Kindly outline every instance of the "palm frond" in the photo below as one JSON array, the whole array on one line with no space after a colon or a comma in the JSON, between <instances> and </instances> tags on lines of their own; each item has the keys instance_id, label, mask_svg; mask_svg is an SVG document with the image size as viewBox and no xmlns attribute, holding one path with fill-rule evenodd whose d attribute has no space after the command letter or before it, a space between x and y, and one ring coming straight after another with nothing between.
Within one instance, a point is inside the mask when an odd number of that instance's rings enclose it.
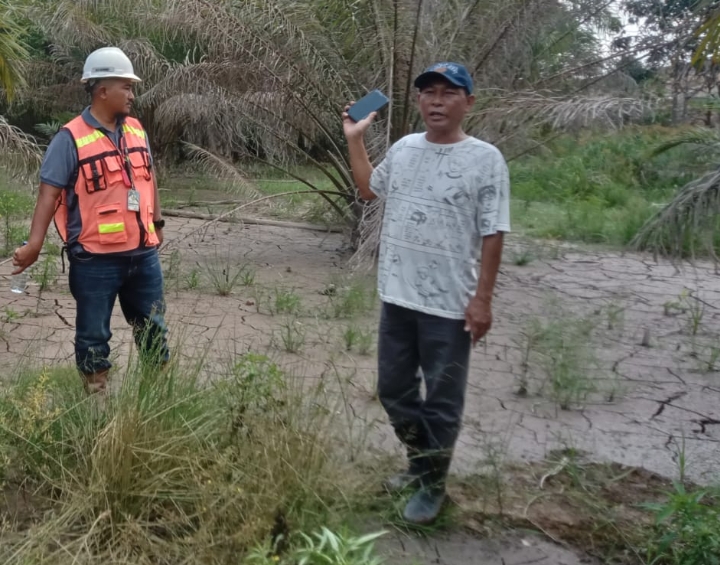
<instances>
[{"instance_id":1,"label":"palm frond","mask_svg":"<svg viewBox=\"0 0 720 565\"><path fill-rule=\"evenodd\" d=\"M699 242L709 254L717 260L714 237L717 230L720 211L720 171L719 169L689 183L681 189L671 202L646 222L631 243L635 249L652 251L655 255L666 255L676 259L685 256L688 250L693 255Z\"/></svg>"},{"instance_id":2,"label":"palm frond","mask_svg":"<svg viewBox=\"0 0 720 565\"><path fill-rule=\"evenodd\" d=\"M708 147L708 149L716 151L720 150L720 132L714 129L706 128L693 128L671 138L659 145L651 152L650 156L654 157L680 146L688 144Z\"/></svg>"},{"instance_id":3,"label":"palm frond","mask_svg":"<svg viewBox=\"0 0 720 565\"><path fill-rule=\"evenodd\" d=\"M652 111L653 105L651 101L639 98L606 96L570 97L544 96L538 93L531 92L527 93L512 93L494 99L488 106L470 114L472 119L480 119L484 121L502 119L524 120L528 118L535 123L545 123L557 130L571 129L590 126L599 126L616 128L631 120L636 120Z\"/></svg>"},{"instance_id":4,"label":"palm frond","mask_svg":"<svg viewBox=\"0 0 720 565\"><path fill-rule=\"evenodd\" d=\"M241 171L237 166L227 160L222 158L203 148L192 143L184 142L183 144L187 151L189 158L198 164L207 172L215 178L229 181L232 189L237 192L250 197L257 197L259 193L256 187Z\"/></svg>"},{"instance_id":5,"label":"palm frond","mask_svg":"<svg viewBox=\"0 0 720 565\"><path fill-rule=\"evenodd\" d=\"M10 173L27 179L37 173L42 159L42 153L35 139L18 128L8 123L4 116L0 115L0 162Z\"/></svg>"},{"instance_id":6,"label":"palm frond","mask_svg":"<svg viewBox=\"0 0 720 565\"><path fill-rule=\"evenodd\" d=\"M24 65L29 57L27 48L20 38L22 31L19 25L14 21L11 6L2 2L0 6L0 49L0 88L4 91L8 101L12 102L17 90L25 84L24 73Z\"/></svg>"}]
</instances>

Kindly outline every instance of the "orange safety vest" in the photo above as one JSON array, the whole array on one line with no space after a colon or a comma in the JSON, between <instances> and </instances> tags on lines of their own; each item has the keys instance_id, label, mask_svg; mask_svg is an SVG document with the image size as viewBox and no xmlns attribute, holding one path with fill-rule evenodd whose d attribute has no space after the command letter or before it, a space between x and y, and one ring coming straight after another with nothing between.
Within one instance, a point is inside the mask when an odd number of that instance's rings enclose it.
<instances>
[{"instance_id":1,"label":"orange safety vest","mask_svg":"<svg viewBox=\"0 0 720 565\"><path fill-rule=\"evenodd\" d=\"M150 248L159 244L153 221L155 198L154 186L145 132L138 120L127 117L122 125L123 147L121 152L103 132L87 124L81 115L64 125L74 140L78 156L78 174L74 189L82 226L78 241L87 252L98 254L115 253L135 250L144 244ZM68 233L67 227L68 219L67 193L64 189L59 197L54 218L56 227L63 241L67 243ZM128 210L128 194L131 189L127 185L127 173L123 174L125 155L129 158L133 186L139 192L140 208L138 212Z\"/></svg>"}]
</instances>

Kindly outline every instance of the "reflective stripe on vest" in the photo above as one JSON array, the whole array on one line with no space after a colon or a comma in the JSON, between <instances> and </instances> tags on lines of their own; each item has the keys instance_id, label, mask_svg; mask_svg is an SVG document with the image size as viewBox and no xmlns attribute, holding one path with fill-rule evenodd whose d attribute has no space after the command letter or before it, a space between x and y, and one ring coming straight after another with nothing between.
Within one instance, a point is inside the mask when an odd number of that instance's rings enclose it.
<instances>
[{"instance_id":1,"label":"reflective stripe on vest","mask_svg":"<svg viewBox=\"0 0 720 565\"><path fill-rule=\"evenodd\" d=\"M106 234L123 232L125 229L125 225L124 221L119 223L99 224L98 230L100 234Z\"/></svg>"},{"instance_id":2,"label":"reflective stripe on vest","mask_svg":"<svg viewBox=\"0 0 720 565\"><path fill-rule=\"evenodd\" d=\"M75 140L75 146L79 149L101 138L105 135L101 131L96 131L92 133L81 138Z\"/></svg>"}]
</instances>

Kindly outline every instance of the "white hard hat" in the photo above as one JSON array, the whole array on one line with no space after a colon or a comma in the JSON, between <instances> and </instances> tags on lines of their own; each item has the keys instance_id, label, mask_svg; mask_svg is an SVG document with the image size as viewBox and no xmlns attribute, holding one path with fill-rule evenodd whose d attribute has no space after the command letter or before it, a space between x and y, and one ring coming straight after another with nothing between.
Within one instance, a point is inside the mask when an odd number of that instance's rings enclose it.
<instances>
[{"instance_id":1,"label":"white hard hat","mask_svg":"<svg viewBox=\"0 0 720 565\"><path fill-rule=\"evenodd\" d=\"M130 60L123 51L115 47L105 47L96 50L89 55L85 62L81 82L85 83L91 80L97 80L105 78L125 78L137 82L142 81L139 77L135 75L132 64Z\"/></svg>"}]
</instances>

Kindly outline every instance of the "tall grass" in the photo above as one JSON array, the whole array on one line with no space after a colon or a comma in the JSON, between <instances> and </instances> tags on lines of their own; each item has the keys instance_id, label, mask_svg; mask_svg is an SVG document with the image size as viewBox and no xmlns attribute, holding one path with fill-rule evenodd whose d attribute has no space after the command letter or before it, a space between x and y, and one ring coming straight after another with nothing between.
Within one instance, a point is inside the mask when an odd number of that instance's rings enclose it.
<instances>
[{"instance_id":1,"label":"tall grass","mask_svg":"<svg viewBox=\"0 0 720 565\"><path fill-rule=\"evenodd\" d=\"M65 367L21 370L0 392L0 462L7 500L21 501L0 509L0 562L10 564L41 563L102 563L173 564L238 563L254 548L283 543L286 550L322 525L340 525L353 499L351 492L361 495L363 481L347 466L340 442L334 444L337 408L317 390L301 390L266 357L246 353L221 369L207 360L190 367L172 365L164 369L132 361L117 390L103 403L85 396L75 370ZM208 382L200 376L209 372L218 378Z\"/></svg>"}]
</instances>

